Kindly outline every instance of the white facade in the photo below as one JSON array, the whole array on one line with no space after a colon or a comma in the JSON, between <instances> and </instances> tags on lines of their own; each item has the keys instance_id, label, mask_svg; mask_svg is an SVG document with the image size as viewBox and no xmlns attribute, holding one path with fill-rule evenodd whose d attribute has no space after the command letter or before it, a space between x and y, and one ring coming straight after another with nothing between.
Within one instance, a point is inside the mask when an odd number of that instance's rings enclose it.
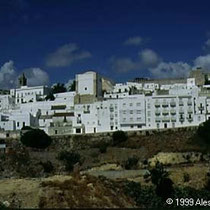
<instances>
[{"instance_id":1,"label":"white facade","mask_svg":"<svg viewBox=\"0 0 210 210\"><path fill-rule=\"evenodd\" d=\"M49 88L44 86L32 87L23 86L18 89L14 89L10 91L10 95L0 95L0 129L5 130L19 130L24 126L37 127L44 130L50 135L54 135L76 133L90 133L107 132L119 130L127 131L132 130L164 129L171 128L191 126L197 126L201 123L210 118L210 91L208 86L197 87L194 78L188 78L185 83L171 84L173 83L161 85L156 83L138 83L134 82L120 83L116 84L113 89L109 92L104 93L104 98L101 97L102 92L101 77L95 72L90 71L83 74L76 75L76 91L54 94L55 100L49 101L44 100L45 95L49 93ZM93 96L97 98L96 102L76 103L75 99L78 95L86 97Z\"/></svg>"}]
</instances>

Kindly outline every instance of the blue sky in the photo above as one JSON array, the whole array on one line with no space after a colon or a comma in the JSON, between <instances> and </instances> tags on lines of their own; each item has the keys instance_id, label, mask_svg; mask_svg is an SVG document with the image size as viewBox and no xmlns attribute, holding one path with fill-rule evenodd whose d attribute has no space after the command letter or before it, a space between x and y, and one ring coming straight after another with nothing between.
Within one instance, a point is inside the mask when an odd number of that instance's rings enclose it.
<instances>
[{"instance_id":1,"label":"blue sky","mask_svg":"<svg viewBox=\"0 0 210 210\"><path fill-rule=\"evenodd\" d=\"M64 83L73 78L76 73L80 73L90 69L94 70L118 82L132 79L136 77L151 77L155 78L168 77L178 77L187 76L192 68L200 66L210 71L210 2L206 0L195 1L191 0L123 0L0 0L0 88L14 87L19 74L24 71L28 77L30 85L49 84L60 82Z\"/></svg>"}]
</instances>

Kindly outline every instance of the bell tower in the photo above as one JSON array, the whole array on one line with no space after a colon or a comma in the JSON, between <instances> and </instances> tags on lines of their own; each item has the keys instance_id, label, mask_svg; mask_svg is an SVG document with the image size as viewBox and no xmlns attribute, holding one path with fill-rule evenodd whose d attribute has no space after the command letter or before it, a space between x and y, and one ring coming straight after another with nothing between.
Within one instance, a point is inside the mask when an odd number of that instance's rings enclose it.
<instances>
[{"instance_id":1,"label":"bell tower","mask_svg":"<svg viewBox=\"0 0 210 210\"><path fill-rule=\"evenodd\" d=\"M24 72L19 78L19 85L20 87L25 86L27 86L27 79L24 74Z\"/></svg>"}]
</instances>

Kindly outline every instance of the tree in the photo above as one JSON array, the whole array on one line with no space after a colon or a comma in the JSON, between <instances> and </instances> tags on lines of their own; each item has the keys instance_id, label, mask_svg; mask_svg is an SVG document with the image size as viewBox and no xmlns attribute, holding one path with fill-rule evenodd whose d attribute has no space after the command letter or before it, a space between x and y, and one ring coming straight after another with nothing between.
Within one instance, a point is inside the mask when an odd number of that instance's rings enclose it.
<instances>
[{"instance_id":1,"label":"tree","mask_svg":"<svg viewBox=\"0 0 210 210\"><path fill-rule=\"evenodd\" d=\"M31 130L34 129L29 126L24 126L20 129L23 130Z\"/></svg>"},{"instance_id":2,"label":"tree","mask_svg":"<svg viewBox=\"0 0 210 210\"><path fill-rule=\"evenodd\" d=\"M76 89L76 81L74 80L72 84L71 84L69 89L71 90L69 91L75 91Z\"/></svg>"},{"instance_id":3,"label":"tree","mask_svg":"<svg viewBox=\"0 0 210 210\"><path fill-rule=\"evenodd\" d=\"M62 151L58 154L58 155L57 159L63 162L67 171L72 171L74 167L74 164L79 163L81 164L81 160L80 162L81 157L80 154L70 151L64 151L66 150Z\"/></svg>"},{"instance_id":4,"label":"tree","mask_svg":"<svg viewBox=\"0 0 210 210\"><path fill-rule=\"evenodd\" d=\"M51 101L55 100L55 98L52 92L50 92L45 98L45 100L50 100Z\"/></svg>"},{"instance_id":5,"label":"tree","mask_svg":"<svg viewBox=\"0 0 210 210\"><path fill-rule=\"evenodd\" d=\"M128 137L127 136L125 132L123 131L115 131L112 136L113 140L113 145L116 145L127 140Z\"/></svg>"},{"instance_id":6,"label":"tree","mask_svg":"<svg viewBox=\"0 0 210 210\"><path fill-rule=\"evenodd\" d=\"M205 143L210 144L210 128L209 130L210 126L210 120L208 120L203 123L199 125L197 132L197 134Z\"/></svg>"},{"instance_id":7,"label":"tree","mask_svg":"<svg viewBox=\"0 0 210 210\"><path fill-rule=\"evenodd\" d=\"M48 147L52 142L52 141L51 137L46 134L43 130L37 129L32 129L28 131L24 133L23 133L20 139L20 140L22 143L24 145L28 147L36 148L40 149L44 149Z\"/></svg>"},{"instance_id":8,"label":"tree","mask_svg":"<svg viewBox=\"0 0 210 210\"><path fill-rule=\"evenodd\" d=\"M158 161L157 160L155 167L150 170L150 174L152 183L156 186L156 194L162 198L163 199L165 199L169 197L173 194L174 190L173 188L173 184L172 180L168 177L169 175L169 173L164 169L163 164Z\"/></svg>"},{"instance_id":9,"label":"tree","mask_svg":"<svg viewBox=\"0 0 210 210\"><path fill-rule=\"evenodd\" d=\"M57 83L57 84L52 87L52 92L53 94L66 92L67 90L65 86L64 85L64 84Z\"/></svg>"}]
</instances>

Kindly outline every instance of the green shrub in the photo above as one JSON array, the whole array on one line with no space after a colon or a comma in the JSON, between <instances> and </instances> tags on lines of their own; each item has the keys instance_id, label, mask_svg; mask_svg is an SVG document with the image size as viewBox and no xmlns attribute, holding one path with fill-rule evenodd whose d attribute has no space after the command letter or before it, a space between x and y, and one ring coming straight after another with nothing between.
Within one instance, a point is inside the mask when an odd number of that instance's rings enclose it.
<instances>
[{"instance_id":1,"label":"green shrub","mask_svg":"<svg viewBox=\"0 0 210 210\"><path fill-rule=\"evenodd\" d=\"M190 175L189 174L185 172L183 175L183 181L185 182L189 182L190 180Z\"/></svg>"},{"instance_id":2,"label":"green shrub","mask_svg":"<svg viewBox=\"0 0 210 210\"><path fill-rule=\"evenodd\" d=\"M162 204L161 199L156 195L154 187L142 186L139 183L131 181L127 181L124 187L124 192L135 201L137 206L147 208L151 208L160 207Z\"/></svg>"},{"instance_id":3,"label":"green shrub","mask_svg":"<svg viewBox=\"0 0 210 210\"><path fill-rule=\"evenodd\" d=\"M125 162L125 166L124 166L126 170L135 169L136 169L138 162L139 159L136 157L132 157L128 158L129 159Z\"/></svg>"},{"instance_id":4,"label":"green shrub","mask_svg":"<svg viewBox=\"0 0 210 210\"><path fill-rule=\"evenodd\" d=\"M125 142L126 141L128 137L126 133L123 131L115 131L112 136L113 141L113 145L116 145L122 142Z\"/></svg>"},{"instance_id":5,"label":"green shrub","mask_svg":"<svg viewBox=\"0 0 210 210\"><path fill-rule=\"evenodd\" d=\"M49 101L54 101L55 99L54 95L52 94L54 93L49 93L45 98L46 101L51 100Z\"/></svg>"},{"instance_id":6,"label":"green shrub","mask_svg":"<svg viewBox=\"0 0 210 210\"><path fill-rule=\"evenodd\" d=\"M102 153L106 153L108 145L109 144L103 143L99 145L99 151Z\"/></svg>"},{"instance_id":7,"label":"green shrub","mask_svg":"<svg viewBox=\"0 0 210 210\"><path fill-rule=\"evenodd\" d=\"M76 163L80 163L81 165L81 156L77 153L70 151L61 151L58 155L57 159L63 162L65 166L65 169L68 171L72 171L74 167L74 166Z\"/></svg>"},{"instance_id":8,"label":"green shrub","mask_svg":"<svg viewBox=\"0 0 210 210\"><path fill-rule=\"evenodd\" d=\"M45 173L51 173L54 169L54 167L51 161L48 161L44 162L40 162L40 166L41 164L43 168Z\"/></svg>"},{"instance_id":9,"label":"green shrub","mask_svg":"<svg viewBox=\"0 0 210 210\"><path fill-rule=\"evenodd\" d=\"M29 126L24 126L20 129L23 130L31 130L34 129Z\"/></svg>"},{"instance_id":10,"label":"green shrub","mask_svg":"<svg viewBox=\"0 0 210 210\"><path fill-rule=\"evenodd\" d=\"M171 179L169 177L168 179L169 173L164 169L163 164L158 161L157 160L155 167L150 170L151 179L152 183L156 186L156 194L162 198L163 199L164 199L171 196L172 195L174 190L173 187L173 183Z\"/></svg>"},{"instance_id":11,"label":"green shrub","mask_svg":"<svg viewBox=\"0 0 210 210\"><path fill-rule=\"evenodd\" d=\"M37 129L33 129L28 131L23 134L22 135L20 140L22 143L24 145L28 147L36 148L40 149L44 149L48 147L52 142L52 141L51 137L46 134L43 130Z\"/></svg>"},{"instance_id":12,"label":"green shrub","mask_svg":"<svg viewBox=\"0 0 210 210\"><path fill-rule=\"evenodd\" d=\"M209 130L210 126L210 120L208 120L203 123L199 125L197 132L197 134L205 143L210 144L210 128Z\"/></svg>"}]
</instances>

